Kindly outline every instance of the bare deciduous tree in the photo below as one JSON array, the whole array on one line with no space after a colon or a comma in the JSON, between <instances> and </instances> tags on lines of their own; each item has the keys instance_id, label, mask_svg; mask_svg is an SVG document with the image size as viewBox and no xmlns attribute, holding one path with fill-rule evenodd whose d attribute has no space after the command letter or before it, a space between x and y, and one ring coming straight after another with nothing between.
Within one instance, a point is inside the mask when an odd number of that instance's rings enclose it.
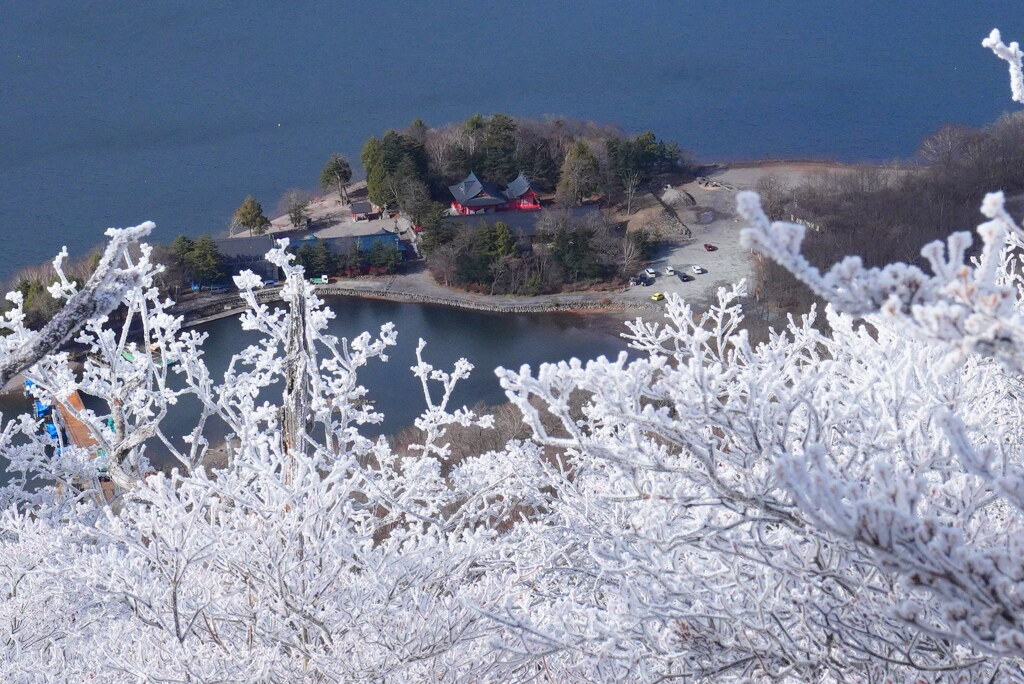
<instances>
[{"instance_id":1,"label":"bare deciduous tree","mask_svg":"<svg viewBox=\"0 0 1024 684\"><path fill-rule=\"evenodd\" d=\"M633 170L626 173L620 180L622 185L626 203L627 216L632 213L632 203L643 179L642 174L637 170Z\"/></svg>"}]
</instances>

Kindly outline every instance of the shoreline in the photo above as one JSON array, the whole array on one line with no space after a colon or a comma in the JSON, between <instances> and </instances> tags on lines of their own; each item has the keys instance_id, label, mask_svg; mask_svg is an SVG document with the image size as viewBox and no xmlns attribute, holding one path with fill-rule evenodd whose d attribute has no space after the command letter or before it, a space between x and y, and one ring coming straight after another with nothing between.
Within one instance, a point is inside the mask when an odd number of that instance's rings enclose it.
<instances>
[{"instance_id":1,"label":"shoreline","mask_svg":"<svg viewBox=\"0 0 1024 684\"><path fill-rule=\"evenodd\" d=\"M673 188L689 197L690 204L673 204L678 213L674 222L655 198L640 196L626 222L642 225L646 222L659 226L665 241L663 249L651 259L650 265L663 275L671 265L680 270L699 264L707 275L691 283L683 283L670 276L659 277L651 288L633 286L616 290L525 296L476 294L439 285L420 264L407 273L383 277L361 277L314 287L318 296L339 296L433 305L497 313L595 313L621 324L638 316L659 315L665 306L650 300L650 294L674 292L700 307L713 303L718 287L729 286L742 280L752 282L753 270L749 254L739 247L736 232L741 227L735 212L735 193L741 189L753 188L761 175L774 174L790 184L822 171L856 168L857 164L827 160L801 159L755 159L705 165L700 171L705 177L722 182L721 186L701 186L695 179ZM239 314L247 308L238 295L228 295L219 301L187 302L174 312L184 316L183 327L192 327ZM265 302L280 300L276 290L257 291L258 301ZM704 241L715 244L714 252L706 252L699 248ZM710 212L712 220L707 224L698 217L701 212ZM686 236L680 231L680 216L685 219Z\"/></svg>"},{"instance_id":2,"label":"shoreline","mask_svg":"<svg viewBox=\"0 0 1024 684\"><path fill-rule=\"evenodd\" d=\"M390 289L389 284L374 283L377 287L356 286L332 284L313 286L318 297L348 297L438 306L495 313L525 314L536 313L587 313L603 315L622 321L622 314L639 314L646 311L659 312L663 307L654 303L628 299L615 292L593 293L573 293L532 297L519 297L479 295L451 290L446 297L410 291ZM221 310L208 311L204 310L179 312L183 317L182 327L187 328L238 315L250 308L239 298L233 295L232 302L225 303ZM265 303L282 301L279 289L257 292L257 301Z\"/></svg>"},{"instance_id":3,"label":"shoreline","mask_svg":"<svg viewBox=\"0 0 1024 684\"><path fill-rule=\"evenodd\" d=\"M693 214L712 209L713 221L706 225L688 215L694 234L681 237L654 202L646 208L637 207L627 221L645 221L652 209L666 229L667 247L649 263L662 274L669 265L686 268L691 263L699 263L709 275L691 283L680 283L669 277L659 278L655 287L531 296L488 295L471 293L439 285L422 269L405 274L380 278L359 278L314 287L320 297L355 297L508 314L561 313L590 314L618 327L638 317L659 317L665 306L649 299L652 292L676 293L700 307L712 303L718 287L731 285L754 275L748 255L739 249L735 236L738 220L735 214L734 196L737 190L754 186L758 177L767 173L777 174L789 182L798 182L803 176L830 170L852 169L865 163L807 159L754 159L705 164L700 170L706 177L725 183L718 187L702 187L691 181L675 188L689 196L692 205L675 207L679 211ZM182 328L190 328L240 314L249 308L237 294L217 295L201 294L177 302L169 313L182 317ZM280 301L278 289L256 291L259 302ZM715 252L705 253L696 248L706 240L716 245ZM7 393L11 388L0 388L0 393Z\"/></svg>"}]
</instances>

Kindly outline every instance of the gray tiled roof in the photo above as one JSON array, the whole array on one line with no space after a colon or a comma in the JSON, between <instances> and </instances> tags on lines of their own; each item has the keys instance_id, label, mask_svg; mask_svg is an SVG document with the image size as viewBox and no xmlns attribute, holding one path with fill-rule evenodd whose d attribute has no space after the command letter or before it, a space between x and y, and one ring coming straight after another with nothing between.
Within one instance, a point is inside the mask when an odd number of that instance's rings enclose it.
<instances>
[{"instance_id":1,"label":"gray tiled roof","mask_svg":"<svg viewBox=\"0 0 1024 684\"><path fill-rule=\"evenodd\" d=\"M275 240L277 236L272 238L267 235L249 237L237 237L214 240L218 250L223 256L229 259L241 257L261 257L276 245Z\"/></svg>"},{"instance_id":2,"label":"gray tiled roof","mask_svg":"<svg viewBox=\"0 0 1024 684\"><path fill-rule=\"evenodd\" d=\"M529 190L533 190L534 193L539 193L538 189L532 185L531 182L521 171L518 176L510 183L504 192L506 196L512 199L520 197Z\"/></svg>"},{"instance_id":3,"label":"gray tiled roof","mask_svg":"<svg viewBox=\"0 0 1024 684\"><path fill-rule=\"evenodd\" d=\"M471 172L462 182L448 187L458 204L472 207L491 206L505 203L508 199L501 190L491 183L479 180L475 173Z\"/></svg>"},{"instance_id":4,"label":"gray tiled roof","mask_svg":"<svg viewBox=\"0 0 1024 684\"><path fill-rule=\"evenodd\" d=\"M400 247L399 237L394 233L382 231L371 235L336 237L332 238L319 238L311 234L301 237L291 236L290 247L296 248L308 242L314 244L324 242L337 254L347 253L355 243L361 251L367 251L377 242ZM265 235L254 237L239 237L215 240L218 250L228 262L238 261L250 262L261 260L270 249L276 246L276 241ZM281 236L275 235L275 239Z\"/></svg>"}]
</instances>

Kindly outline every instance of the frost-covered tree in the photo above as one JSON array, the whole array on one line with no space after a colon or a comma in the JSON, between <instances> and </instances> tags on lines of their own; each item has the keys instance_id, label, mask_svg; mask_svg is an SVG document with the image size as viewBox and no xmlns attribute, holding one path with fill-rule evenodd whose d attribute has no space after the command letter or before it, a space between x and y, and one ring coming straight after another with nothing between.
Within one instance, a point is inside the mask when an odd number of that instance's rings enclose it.
<instances>
[{"instance_id":1,"label":"frost-covered tree","mask_svg":"<svg viewBox=\"0 0 1024 684\"><path fill-rule=\"evenodd\" d=\"M446 434L452 424L488 426L490 418L450 406L453 388L472 368L463 360L448 373L419 360L412 370L423 386L422 442L399 454L360 430L380 417L363 403L358 369L384 360L397 335L391 326L344 341L325 330L331 316L280 242L267 257L286 273L285 309L259 302L251 272L235 279L249 308L239 323L260 336L215 379L203 361L203 335L183 330L154 289L149 247L128 250L152 225L115 232L93 277L81 289L63 275L51 290L66 306L41 332L28 330L16 294L0 340L0 379L24 371L39 397L64 406L92 434L89 444L53 446L28 416L3 423L0 445L14 478L0 493L0 678L6 681L553 682L576 681L999 682L1024 680L1024 426L1020 377L1024 328L1021 231L996 194L985 198L981 255L967 260L967 235L924 248L932 273L903 264L868 270L852 258L822 274L799 256L802 227L767 221L754 196L744 195L739 208L750 224L742 239L789 268L827 300L828 334L814 327L812 311L754 346L742 328L741 285L720 290L717 303L703 314L670 297L664 323L632 322L633 356L498 371L499 379L533 435L496 451L454 460ZM197 405L194 430L179 441L161 426L168 407L183 400ZM985 44L1010 63L1015 98L1024 100L1020 50L994 33ZM209 468L209 425L227 425L226 464ZM169 473L152 472L146 456L159 443L177 466ZM62 347L72 335L90 351L76 373ZM96 397L92 410L77 409L68 399L74 390ZM105 489L96 470L101 454L114 483Z\"/></svg>"},{"instance_id":2,"label":"frost-covered tree","mask_svg":"<svg viewBox=\"0 0 1024 684\"><path fill-rule=\"evenodd\" d=\"M324 332L330 317L281 245L268 256L286 272L287 312L258 303L252 290L260 280L249 272L238 280L252 309L241 317L242 327L261 333L261 341L237 355L222 379L214 380L202 360L202 334L182 331L149 284L155 270L143 245L141 260L110 271L135 285L118 294L126 319L112 329L104 311L86 318L77 340L91 349L80 377L72 373L57 335L46 343L52 351L25 369L38 397L63 404L76 389L100 399L108 409L76 411L98 445L51 448L26 417L9 424L2 435L4 452L22 475L6 488L4 523L0 530L0 638L2 673L44 680L300 681L438 679L473 662L448 663L443 657L458 643L481 644L490 624L473 606L491 604L501 592L492 580L477 581L476 550L489 536L474 505L463 511L439 472L448 447L440 443L447 423L489 423L465 410L446 410L454 384L472 368L462 361L450 375L421 362L414 370L423 382L428 411L418 424L427 436L418 459L398 459L383 442L364 439L356 428L381 418L359 402L366 391L356 383L356 371L395 344L392 326L345 342ZM200 404L195 427L182 448L159 427L167 407L187 395ZM228 465L212 474L205 468L206 427L216 419L228 425ZM144 463L147 441L160 440L179 464L170 475L150 472ZM96 460L102 448L117 492L111 506L101 493ZM27 336L16 310L6 318L12 341ZM139 232L114 235L119 258L129 260L123 244ZM278 391L276 403L257 400L262 390ZM31 491L29 475L53 484ZM73 282L54 286L74 301ZM440 383L442 399L432 402L428 387ZM469 593L447 591L462 576Z\"/></svg>"},{"instance_id":3,"label":"frost-covered tree","mask_svg":"<svg viewBox=\"0 0 1024 684\"><path fill-rule=\"evenodd\" d=\"M1018 401L1021 340L1020 231L995 193L984 200L981 257L968 263L966 233L924 250L934 275L903 264L867 270L853 257L823 275L799 256L803 227L767 221L752 194L740 197L740 210L751 224L743 239L789 268L829 301L830 335L820 335L805 321L794 321L767 344L752 348L740 328L734 293L721 292L719 305L698 320L682 302L671 302L668 325L634 324L633 339L647 357L630 363L624 359L500 372L503 384L530 421L540 443L565 455L549 475L557 482L549 508L559 516L536 529L534 558L558 557L528 566L519 603L495 617L518 629L524 656L559 651L562 678L592 677L598 667L603 679L723 679L1000 681L1021 679L1021 522L1021 414ZM1015 99L1021 100L1021 52L994 33L984 44L1009 62ZM540 420L544 411L558 418L562 434L553 434ZM568 531L556 542L549 528Z\"/></svg>"}]
</instances>

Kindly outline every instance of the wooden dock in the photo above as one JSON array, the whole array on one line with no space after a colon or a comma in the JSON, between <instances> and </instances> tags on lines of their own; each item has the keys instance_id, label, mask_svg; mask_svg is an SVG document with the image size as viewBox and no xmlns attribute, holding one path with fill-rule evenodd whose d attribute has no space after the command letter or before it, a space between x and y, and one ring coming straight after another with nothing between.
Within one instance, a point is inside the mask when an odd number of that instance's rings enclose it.
<instances>
[{"instance_id":1,"label":"wooden dock","mask_svg":"<svg viewBox=\"0 0 1024 684\"><path fill-rule=\"evenodd\" d=\"M78 392L74 391L65 401L56 403L60 414L64 430L73 445L91 451L93 458L98 458L98 442L89 428L76 417L76 413L84 411L84 405ZM104 478L100 482L101 489L107 502L111 502L116 496L115 485L108 479Z\"/></svg>"},{"instance_id":2,"label":"wooden dock","mask_svg":"<svg viewBox=\"0 0 1024 684\"><path fill-rule=\"evenodd\" d=\"M89 428L77 418L75 414L84 410L84 406L79 394L76 390L63 402L57 402L57 407L60 413L65 432L73 444L81 448L94 450L98 443ZM74 413L69 409L68 405L74 409Z\"/></svg>"}]
</instances>

